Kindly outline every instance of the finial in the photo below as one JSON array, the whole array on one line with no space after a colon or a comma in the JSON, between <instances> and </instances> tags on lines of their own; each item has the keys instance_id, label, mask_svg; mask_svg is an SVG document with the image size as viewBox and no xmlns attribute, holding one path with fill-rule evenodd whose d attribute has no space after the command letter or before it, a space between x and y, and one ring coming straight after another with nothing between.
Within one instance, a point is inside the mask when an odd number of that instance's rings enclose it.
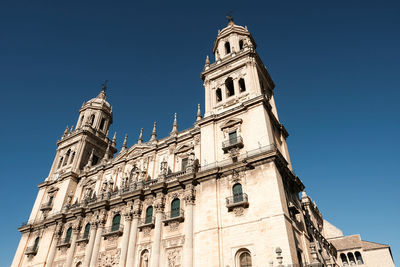
<instances>
[{"instance_id":1,"label":"finial","mask_svg":"<svg viewBox=\"0 0 400 267\"><path fill-rule=\"evenodd\" d=\"M64 132L64 136L67 135L67 134L69 130L69 128L67 124L65 131Z\"/></svg>"},{"instance_id":2,"label":"finial","mask_svg":"<svg viewBox=\"0 0 400 267\"><path fill-rule=\"evenodd\" d=\"M210 62L208 54L206 57L205 65L208 66L210 65Z\"/></svg>"},{"instance_id":3,"label":"finial","mask_svg":"<svg viewBox=\"0 0 400 267\"><path fill-rule=\"evenodd\" d=\"M126 134L123 142L122 149L123 150L125 150L127 146L127 140L128 134Z\"/></svg>"},{"instance_id":4,"label":"finial","mask_svg":"<svg viewBox=\"0 0 400 267\"><path fill-rule=\"evenodd\" d=\"M103 157L103 162L106 163L110 158L110 142L108 142L107 148L105 152L104 159Z\"/></svg>"},{"instance_id":5,"label":"finial","mask_svg":"<svg viewBox=\"0 0 400 267\"><path fill-rule=\"evenodd\" d=\"M112 142L112 146L115 147L116 143L116 133L117 135L116 131L113 136Z\"/></svg>"},{"instance_id":6,"label":"finial","mask_svg":"<svg viewBox=\"0 0 400 267\"><path fill-rule=\"evenodd\" d=\"M106 100L104 99L106 99L106 95L107 85L108 80L105 80L102 84L102 89L98 96L96 97L98 98Z\"/></svg>"},{"instance_id":7,"label":"finial","mask_svg":"<svg viewBox=\"0 0 400 267\"><path fill-rule=\"evenodd\" d=\"M156 131L156 122L154 122L154 124L151 137L150 141L155 141L157 136Z\"/></svg>"},{"instance_id":8,"label":"finial","mask_svg":"<svg viewBox=\"0 0 400 267\"><path fill-rule=\"evenodd\" d=\"M198 104L197 112L196 121L198 121L202 119L201 110L200 104Z\"/></svg>"},{"instance_id":9,"label":"finial","mask_svg":"<svg viewBox=\"0 0 400 267\"><path fill-rule=\"evenodd\" d=\"M143 128L141 128L140 134L138 140L138 144L142 144L143 140Z\"/></svg>"},{"instance_id":10,"label":"finial","mask_svg":"<svg viewBox=\"0 0 400 267\"><path fill-rule=\"evenodd\" d=\"M177 113L175 113L174 116L174 120L172 129L171 134L177 134L178 132L177 116Z\"/></svg>"},{"instance_id":11,"label":"finial","mask_svg":"<svg viewBox=\"0 0 400 267\"><path fill-rule=\"evenodd\" d=\"M232 11L229 11L226 17L228 20L228 25L234 25L234 20L232 15Z\"/></svg>"},{"instance_id":12,"label":"finial","mask_svg":"<svg viewBox=\"0 0 400 267\"><path fill-rule=\"evenodd\" d=\"M73 131L74 126L71 126L70 131L71 134Z\"/></svg>"}]
</instances>

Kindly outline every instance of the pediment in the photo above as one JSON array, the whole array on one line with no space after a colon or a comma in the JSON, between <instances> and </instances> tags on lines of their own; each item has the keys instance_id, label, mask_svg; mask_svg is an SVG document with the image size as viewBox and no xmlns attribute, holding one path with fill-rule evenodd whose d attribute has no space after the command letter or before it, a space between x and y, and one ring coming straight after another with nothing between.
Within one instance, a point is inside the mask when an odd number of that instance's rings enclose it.
<instances>
[{"instance_id":1,"label":"pediment","mask_svg":"<svg viewBox=\"0 0 400 267\"><path fill-rule=\"evenodd\" d=\"M183 153L184 153L192 149L193 149L193 145L185 144L178 146L176 150L175 151L176 154Z\"/></svg>"},{"instance_id":2,"label":"pediment","mask_svg":"<svg viewBox=\"0 0 400 267\"><path fill-rule=\"evenodd\" d=\"M236 118L232 118L228 120L222 124L220 128L223 130L223 129L232 127L236 125L240 124L244 121L242 119Z\"/></svg>"}]
</instances>

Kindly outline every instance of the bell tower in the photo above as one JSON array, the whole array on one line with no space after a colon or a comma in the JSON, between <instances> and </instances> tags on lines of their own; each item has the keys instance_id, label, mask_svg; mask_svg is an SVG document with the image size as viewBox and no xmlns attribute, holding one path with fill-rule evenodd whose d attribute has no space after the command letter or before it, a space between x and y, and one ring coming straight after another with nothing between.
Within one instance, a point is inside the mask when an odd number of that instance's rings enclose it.
<instances>
[{"instance_id":1,"label":"bell tower","mask_svg":"<svg viewBox=\"0 0 400 267\"><path fill-rule=\"evenodd\" d=\"M205 91L205 114L202 124L202 140L209 149L212 143L214 150L208 149L202 152L202 165L210 162L227 160L229 154L234 160L242 151L249 151L269 146L276 146L284 156L290 167L290 159L286 144L287 132L283 125L279 122L278 115L274 99L274 91L275 85L262 61L256 51L256 43L246 26L240 26L235 24L232 17L228 15L228 25L223 29L219 31L213 47L215 62L211 63L208 55L201 76ZM217 144L215 140L225 140Z\"/></svg>"},{"instance_id":2,"label":"bell tower","mask_svg":"<svg viewBox=\"0 0 400 267\"><path fill-rule=\"evenodd\" d=\"M110 141L108 137L109 128L113 121L112 108L110 104L106 101L106 83L104 83L98 96L88 101L83 103L79 111L79 116L74 130L72 126L70 130L67 127L62 137L57 143L58 147L56 156L53 163L48 179L56 180L61 175L68 172L79 173L87 166L91 167L99 163L104 158L108 159L116 152L115 143Z\"/></svg>"}]
</instances>

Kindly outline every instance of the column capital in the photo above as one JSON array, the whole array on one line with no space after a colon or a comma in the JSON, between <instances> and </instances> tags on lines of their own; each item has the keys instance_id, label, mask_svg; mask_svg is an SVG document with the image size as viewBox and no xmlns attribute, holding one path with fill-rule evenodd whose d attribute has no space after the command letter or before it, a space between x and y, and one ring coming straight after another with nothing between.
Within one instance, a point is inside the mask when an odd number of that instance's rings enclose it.
<instances>
[{"instance_id":1,"label":"column capital","mask_svg":"<svg viewBox=\"0 0 400 267\"><path fill-rule=\"evenodd\" d=\"M194 205L195 203L195 186L194 186L191 184L188 185L187 184L184 192L184 200L187 206L188 205Z\"/></svg>"},{"instance_id":2,"label":"column capital","mask_svg":"<svg viewBox=\"0 0 400 267\"><path fill-rule=\"evenodd\" d=\"M125 220L127 221L131 221L133 216L131 215L134 215L130 212L125 212L123 215Z\"/></svg>"},{"instance_id":3,"label":"column capital","mask_svg":"<svg viewBox=\"0 0 400 267\"><path fill-rule=\"evenodd\" d=\"M165 195L162 193L157 193L155 200L153 205L156 212L157 213L159 213L164 211L165 201Z\"/></svg>"}]
</instances>

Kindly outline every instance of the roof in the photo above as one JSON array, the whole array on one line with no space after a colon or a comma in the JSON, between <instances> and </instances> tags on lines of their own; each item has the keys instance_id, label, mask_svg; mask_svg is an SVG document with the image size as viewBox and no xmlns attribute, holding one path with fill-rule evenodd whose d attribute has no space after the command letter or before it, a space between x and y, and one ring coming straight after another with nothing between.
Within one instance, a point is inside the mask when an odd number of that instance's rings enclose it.
<instances>
[{"instance_id":1,"label":"roof","mask_svg":"<svg viewBox=\"0 0 400 267\"><path fill-rule=\"evenodd\" d=\"M357 235L346 236L329 239L328 239L335 247L338 251L345 250L349 250L358 248L362 248L365 251L377 249L388 248L390 249L390 246L386 244L383 244L361 240L361 238L359 234Z\"/></svg>"}]
</instances>

